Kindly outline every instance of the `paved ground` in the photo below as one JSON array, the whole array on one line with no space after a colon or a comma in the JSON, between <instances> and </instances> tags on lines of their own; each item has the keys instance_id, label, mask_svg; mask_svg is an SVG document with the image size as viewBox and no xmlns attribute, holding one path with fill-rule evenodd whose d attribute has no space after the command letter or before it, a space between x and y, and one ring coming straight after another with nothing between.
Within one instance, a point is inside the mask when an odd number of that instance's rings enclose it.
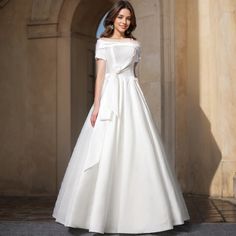
<instances>
[{"instance_id":1,"label":"paved ground","mask_svg":"<svg viewBox=\"0 0 236 236\"><path fill-rule=\"evenodd\" d=\"M100 235L95 233L89 233L88 230L67 228L59 224L54 222L54 220L51 216L53 207L55 202L55 198L49 197L0 197L0 235L38 235L42 236L51 235ZM228 201L223 201L219 199L212 199L205 196L193 195L185 195L185 200L190 214L191 220L185 224L180 226L175 226L173 230L152 234L144 234L148 235L202 235L222 236L227 235L236 235L236 205L235 205Z\"/></svg>"}]
</instances>

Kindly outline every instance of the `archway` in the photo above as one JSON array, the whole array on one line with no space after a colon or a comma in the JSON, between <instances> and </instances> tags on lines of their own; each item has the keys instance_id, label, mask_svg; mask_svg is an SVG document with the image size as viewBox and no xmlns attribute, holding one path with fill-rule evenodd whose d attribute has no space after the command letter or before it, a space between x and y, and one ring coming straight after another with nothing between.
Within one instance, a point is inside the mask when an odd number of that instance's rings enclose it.
<instances>
[{"instance_id":1,"label":"archway","mask_svg":"<svg viewBox=\"0 0 236 236\"><path fill-rule=\"evenodd\" d=\"M60 0L56 1L49 0L45 1L37 0L33 1L31 16L28 26L28 38L37 39L38 44L43 43L38 39L45 38L54 38L53 43L56 47L56 69L56 154L56 175L57 186L59 187L71 154L74 145L84 121L86 115L93 99L92 88L94 77L94 51L96 30L100 20L115 0L103 0L105 1L94 0L92 6L90 1L82 0ZM175 0L154 0L149 2L138 0L130 0L136 10L136 14L139 26L135 34L141 42L143 50L140 72L140 82L151 109L154 114L154 118L160 132L164 141L165 147L173 167L175 170L175 105L174 38L174 6Z\"/></svg>"},{"instance_id":2,"label":"archway","mask_svg":"<svg viewBox=\"0 0 236 236\"><path fill-rule=\"evenodd\" d=\"M59 29L60 35L58 38L57 49L58 53L57 84L57 186L59 187L75 143L88 111L91 105L93 97L93 83L95 74L94 67L94 54L96 38L96 31L100 20L106 12L111 6L114 1L110 0L101 1L95 0L93 5L88 1L83 0L77 1L65 0L60 11L59 22Z\"/></svg>"}]
</instances>

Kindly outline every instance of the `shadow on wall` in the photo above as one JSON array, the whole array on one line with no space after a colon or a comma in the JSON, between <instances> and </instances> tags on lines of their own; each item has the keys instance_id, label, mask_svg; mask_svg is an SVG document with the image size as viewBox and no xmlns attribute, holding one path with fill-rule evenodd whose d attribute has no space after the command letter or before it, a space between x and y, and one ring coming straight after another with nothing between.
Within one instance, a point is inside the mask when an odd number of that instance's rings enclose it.
<instances>
[{"instance_id":1,"label":"shadow on wall","mask_svg":"<svg viewBox=\"0 0 236 236\"><path fill-rule=\"evenodd\" d=\"M199 19L203 9L199 6L200 2L198 1L192 1L187 3L188 5L187 12L188 16L187 43L187 89L188 93L187 98L187 108L186 110L188 118L187 126L187 130L189 158L189 166L188 175L189 179L188 184L188 192L200 194L221 195L222 188L221 175L217 175L220 171L220 164L222 159L222 155L219 147L212 132L212 128L209 113L209 89L207 83L209 80L207 73L202 73L202 70L206 72L206 68L203 64L205 59L201 53L204 48L207 49L207 46L203 44L205 38L203 30L208 30L202 25L203 19ZM203 21L207 24L207 18Z\"/></svg>"}]
</instances>

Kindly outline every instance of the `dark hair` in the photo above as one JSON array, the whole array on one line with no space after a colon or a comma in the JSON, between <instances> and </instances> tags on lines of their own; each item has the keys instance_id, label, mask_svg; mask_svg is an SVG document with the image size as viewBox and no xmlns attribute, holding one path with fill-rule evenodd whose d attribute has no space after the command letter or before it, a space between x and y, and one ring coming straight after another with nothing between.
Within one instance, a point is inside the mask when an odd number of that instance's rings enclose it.
<instances>
[{"instance_id":1,"label":"dark hair","mask_svg":"<svg viewBox=\"0 0 236 236\"><path fill-rule=\"evenodd\" d=\"M115 23L114 22L120 11L120 10L124 9L128 9L130 11L131 15L131 20L129 28L125 31L125 34L126 38L131 38L135 40L137 39L132 35L132 31L134 31L136 27L136 18L134 10L131 4L131 3L126 0L120 0L116 2L107 14L107 15L103 23L103 24L105 28L104 32L99 36L102 37L111 37L113 33L114 29L113 30L111 26Z\"/></svg>"}]
</instances>

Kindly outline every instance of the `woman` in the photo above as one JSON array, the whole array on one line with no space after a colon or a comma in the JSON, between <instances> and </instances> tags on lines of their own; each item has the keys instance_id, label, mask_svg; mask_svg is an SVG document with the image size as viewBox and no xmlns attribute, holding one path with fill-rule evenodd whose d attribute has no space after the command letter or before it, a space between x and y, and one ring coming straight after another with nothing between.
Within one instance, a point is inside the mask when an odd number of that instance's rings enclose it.
<instances>
[{"instance_id":1,"label":"woman","mask_svg":"<svg viewBox=\"0 0 236 236\"><path fill-rule=\"evenodd\" d=\"M57 221L69 227L84 228L91 232L106 233L146 233L157 232L172 229L174 225L182 224L190 218L178 183L169 166L160 137L155 126L143 94L139 85L138 79L135 75L135 66L140 60L141 45L132 34L136 26L136 20L133 8L128 1L117 1L107 15L104 22L105 31L97 41L95 53L97 72L94 103L90 110L74 149L62 183L53 214Z\"/></svg>"}]
</instances>

